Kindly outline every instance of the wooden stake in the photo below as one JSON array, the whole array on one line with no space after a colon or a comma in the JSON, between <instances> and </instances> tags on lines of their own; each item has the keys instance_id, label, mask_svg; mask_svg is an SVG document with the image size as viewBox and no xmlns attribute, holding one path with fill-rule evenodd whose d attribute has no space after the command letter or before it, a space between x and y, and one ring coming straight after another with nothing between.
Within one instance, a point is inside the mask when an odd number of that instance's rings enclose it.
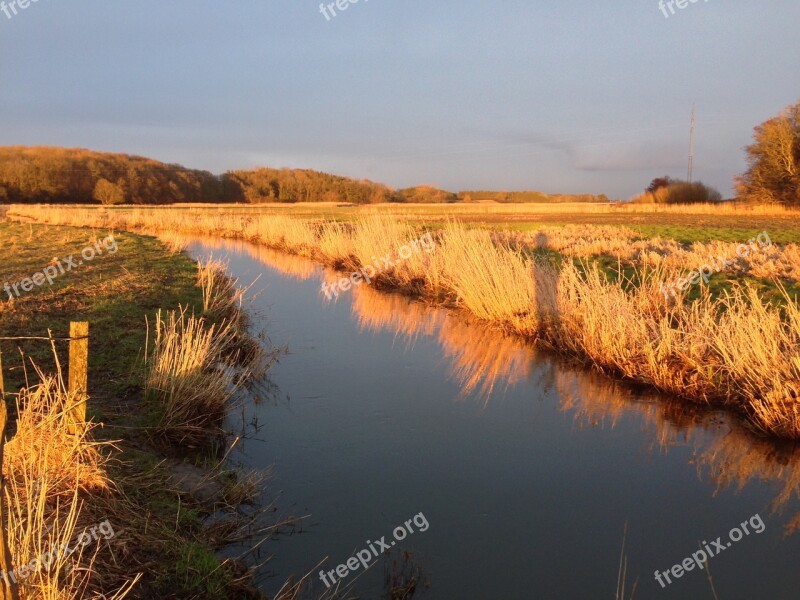
<instances>
[{"instance_id":1,"label":"wooden stake","mask_svg":"<svg viewBox=\"0 0 800 600\"><path fill-rule=\"evenodd\" d=\"M13 565L11 553L8 543L7 522L5 506L5 481L0 472L0 572L0 600L19 600L18 586L14 577L10 575L13 570ZM4 400L0 400L0 465L4 464L3 459L7 418L7 408Z\"/></svg>"},{"instance_id":2,"label":"wooden stake","mask_svg":"<svg viewBox=\"0 0 800 600\"><path fill-rule=\"evenodd\" d=\"M86 409L88 386L88 376L89 326L88 322L70 322L70 329L69 360L69 376L68 389L75 403L71 411L75 423L83 423L86 419Z\"/></svg>"}]
</instances>

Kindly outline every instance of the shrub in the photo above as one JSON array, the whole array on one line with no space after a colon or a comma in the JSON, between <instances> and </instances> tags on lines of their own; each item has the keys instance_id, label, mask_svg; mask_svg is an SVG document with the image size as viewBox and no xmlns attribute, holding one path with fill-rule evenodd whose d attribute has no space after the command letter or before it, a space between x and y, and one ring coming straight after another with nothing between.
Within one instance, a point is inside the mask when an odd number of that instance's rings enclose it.
<instances>
[{"instance_id":1,"label":"shrub","mask_svg":"<svg viewBox=\"0 0 800 600\"><path fill-rule=\"evenodd\" d=\"M689 182L678 180L672 180L667 177L654 180L645 192L634 198L633 202L648 204L681 204L714 203L722 201L722 195L715 189L700 182Z\"/></svg>"}]
</instances>

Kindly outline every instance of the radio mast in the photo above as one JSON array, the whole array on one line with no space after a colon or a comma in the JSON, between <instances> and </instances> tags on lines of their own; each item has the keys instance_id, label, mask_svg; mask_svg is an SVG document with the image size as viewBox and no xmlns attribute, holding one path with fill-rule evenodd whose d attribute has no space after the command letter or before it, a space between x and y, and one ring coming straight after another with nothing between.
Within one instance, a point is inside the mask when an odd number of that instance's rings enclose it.
<instances>
[{"instance_id":1,"label":"radio mast","mask_svg":"<svg viewBox=\"0 0 800 600\"><path fill-rule=\"evenodd\" d=\"M690 139L689 151L688 166L688 182L692 184L693 178L693 170L694 150L695 128L695 104L693 103L692 107L691 116Z\"/></svg>"}]
</instances>

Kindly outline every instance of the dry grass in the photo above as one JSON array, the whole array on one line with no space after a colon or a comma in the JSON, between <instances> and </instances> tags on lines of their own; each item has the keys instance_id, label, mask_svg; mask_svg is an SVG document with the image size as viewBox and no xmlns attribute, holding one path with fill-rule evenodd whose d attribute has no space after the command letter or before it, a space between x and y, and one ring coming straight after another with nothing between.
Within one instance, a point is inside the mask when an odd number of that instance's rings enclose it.
<instances>
[{"instance_id":1,"label":"dry grass","mask_svg":"<svg viewBox=\"0 0 800 600\"><path fill-rule=\"evenodd\" d=\"M101 450L102 445L91 440L91 423L74 423L68 413L73 402L60 376L48 377L37 371L41 382L21 390L17 398L18 415L15 436L6 443L3 467L5 483L5 501L8 508L9 543L20 588L20 597L50 600L70 600L84 598L124 598L139 576L113 593L101 593L99 584L105 565L114 560L109 554L115 541L111 539L84 546L77 544L77 538L84 528L98 523L90 515L97 512L97 507L87 511L84 501L87 497L108 495L113 489L105 471L106 455ZM40 561L27 577L21 577L21 567L35 560ZM74 549L72 553L57 550L66 548Z\"/></svg>"},{"instance_id":2,"label":"dry grass","mask_svg":"<svg viewBox=\"0 0 800 600\"><path fill-rule=\"evenodd\" d=\"M483 231L470 230L452 221L436 236L436 251L401 264L383 274L379 281L466 308L477 316L527 338L536 338L557 350L583 360L607 372L647 384L694 401L726 405L745 414L755 429L779 437L800 438L800 399L800 307L784 293L784 308L774 308L745 286L715 300L706 295L693 302L667 300L659 289L661 282L675 279L665 262L643 261L635 285L623 277L611 282L597 267L566 262L559 268L527 259L520 251ZM395 252L421 232L407 223L395 222L383 215L361 219L349 226L286 217L235 215L136 210L111 214L98 210L25 207L22 213L49 222L63 223L75 219L106 227L147 227L244 239L312 257L349 270L374 262L374 257ZM667 211L700 211L704 207L695 205L687 207L662 207ZM735 209L715 206L716 211Z\"/></svg>"},{"instance_id":3,"label":"dry grass","mask_svg":"<svg viewBox=\"0 0 800 600\"><path fill-rule=\"evenodd\" d=\"M202 208L187 210L148 209L110 210L102 208L76 208L29 206L13 206L9 216L56 224L80 226L88 222L98 227L132 229L159 236L169 247L179 251L187 246L185 235L205 235L241 239L303 256L318 258L328 264L349 269L352 263L370 264L374 254L390 252L392 244L402 245L417 236L412 227L397 219L425 216L430 205L391 205L365 208L364 216L356 218L352 224L285 215L302 209L283 207L281 214L243 212L230 207ZM496 242L523 248L542 248L581 258L606 255L632 266L661 265L675 272L674 281L679 272L717 263L720 257L731 259L737 257L737 246L749 240L743 239L738 242L695 242L686 247L670 239L656 237L645 239L631 228L603 225L545 226L534 232L500 232L494 234ZM730 203L719 205L633 205L615 206L577 203L574 214L624 214L766 216L790 217L800 216L800 212L773 205L742 205ZM790 243L757 249L725 271L732 274L800 281L800 246ZM533 205L437 205L445 218L526 213L547 215L569 213L573 205L537 204ZM406 272L414 268L415 256L396 273L398 286L412 277Z\"/></svg>"},{"instance_id":4,"label":"dry grass","mask_svg":"<svg viewBox=\"0 0 800 600\"><path fill-rule=\"evenodd\" d=\"M185 236L169 231L157 232L158 239L167 247L170 252L178 254L181 253L187 249L189 241Z\"/></svg>"},{"instance_id":5,"label":"dry grass","mask_svg":"<svg viewBox=\"0 0 800 600\"><path fill-rule=\"evenodd\" d=\"M587 225L569 225L564 227L544 227L533 233L514 233L502 232L494 235L498 241L520 247L552 250L568 256L585 258L603 255L615 258L627 265L641 267L646 265L659 266L673 272L672 281L684 270L695 270L707 265L714 266L737 258L740 243L748 247L746 256L723 270L734 275L749 275L764 279L800 280L800 246L793 243L782 245L748 245L745 238L739 243L717 241L709 242L694 242L687 248L673 240L657 237L639 240L642 235L626 227Z\"/></svg>"},{"instance_id":6,"label":"dry grass","mask_svg":"<svg viewBox=\"0 0 800 600\"><path fill-rule=\"evenodd\" d=\"M224 262L210 256L197 262L198 271L197 275L198 285L202 289L204 313L210 316L215 321L225 320L238 330L246 328L246 313L243 309L244 305L244 297L249 288L239 286L238 281L228 275L228 265Z\"/></svg>"},{"instance_id":7,"label":"dry grass","mask_svg":"<svg viewBox=\"0 0 800 600\"><path fill-rule=\"evenodd\" d=\"M189 315L184 311L170 311L164 317L160 310L155 317L152 350L146 359L148 371L146 381L146 396L158 400L161 417L157 429L170 441L189 447L197 447L206 442L210 431L216 432L223 420L236 389L236 376L226 357L235 340L235 329L229 324L207 325L204 319Z\"/></svg>"},{"instance_id":8,"label":"dry grass","mask_svg":"<svg viewBox=\"0 0 800 600\"><path fill-rule=\"evenodd\" d=\"M480 230L467 230L452 222L441 236L440 248L437 252L439 273L437 279L443 283L443 287L455 295L458 302L479 318L498 323L530 337L536 334L538 313L535 281L531 274L531 265L520 253L500 244L495 244L488 232Z\"/></svg>"},{"instance_id":9,"label":"dry grass","mask_svg":"<svg viewBox=\"0 0 800 600\"><path fill-rule=\"evenodd\" d=\"M680 205L662 205L625 203L596 203L574 202L552 203L502 203L492 202L437 204L392 203L361 206L327 202L305 202L292 204L286 203L234 204L184 204L176 205L183 213L190 209L192 213L228 213L235 212L248 213L268 211L285 215L315 215L323 212L354 211L366 214L376 214L401 216L412 215L447 214L452 216L490 214L606 214L618 212L637 214L655 213L668 214L712 215L716 214L750 216L799 216L800 211L775 204L753 204L741 202L726 202L710 204L701 203ZM82 209L86 205L75 205Z\"/></svg>"},{"instance_id":10,"label":"dry grass","mask_svg":"<svg viewBox=\"0 0 800 600\"><path fill-rule=\"evenodd\" d=\"M201 447L224 436L221 424L240 388L263 377L277 356L277 352L268 352L261 342L247 333L247 321L243 298L247 290L227 275L227 264L210 257L198 263L198 285L202 288L204 316L198 317L183 310L156 313L153 327L153 344L145 359L147 371L145 386L146 396L157 403L160 420L156 428L168 441L190 448Z\"/></svg>"}]
</instances>

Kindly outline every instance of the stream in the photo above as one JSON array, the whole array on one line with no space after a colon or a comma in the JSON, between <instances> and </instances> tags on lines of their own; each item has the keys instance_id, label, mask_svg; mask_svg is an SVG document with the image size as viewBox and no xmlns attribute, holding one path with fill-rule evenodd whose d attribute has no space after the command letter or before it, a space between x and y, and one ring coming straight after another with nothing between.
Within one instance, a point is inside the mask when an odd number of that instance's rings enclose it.
<instances>
[{"instance_id":1,"label":"stream","mask_svg":"<svg viewBox=\"0 0 800 600\"><path fill-rule=\"evenodd\" d=\"M620 570L625 572L624 598L647 599L796 599L800 593L800 501L800 452L754 437L733 416L702 409L603 376L500 333L456 311L433 308L410 298L360 285L331 303L320 291L320 285L344 276L311 261L241 242L198 238L190 246L191 256L213 255L229 262L230 273L250 288L254 327L266 331L272 343L289 349L268 374L277 391L271 399L244 407L246 421L258 424L257 434L241 442L237 459L258 469L272 469L265 493L280 515L306 516L293 535L282 535L263 548L274 557L262 568L261 587L271 595L290 577L312 572L313 598L327 589L323 578L353 585L353 593L367 600L385 598L385 574L418 573L420 582L414 599L621 599ZM392 548L388 557L374 558L381 539ZM705 564L698 552L703 544L711 552L720 547ZM365 570L356 557L359 553L375 565Z\"/></svg>"}]
</instances>

